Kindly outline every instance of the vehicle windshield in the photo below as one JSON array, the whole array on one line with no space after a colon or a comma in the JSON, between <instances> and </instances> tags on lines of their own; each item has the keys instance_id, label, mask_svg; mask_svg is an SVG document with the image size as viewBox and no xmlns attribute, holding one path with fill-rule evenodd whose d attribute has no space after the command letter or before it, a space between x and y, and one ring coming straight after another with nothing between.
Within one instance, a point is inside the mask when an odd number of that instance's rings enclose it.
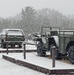
<instances>
[{"instance_id":1,"label":"vehicle windshield","mask_svg":"<svg viewBox=\"0 0 74 75\"><path fill-rule=\"evenodd\" d=\"M58 27L42 27L41 31L41 35L58 35L58 31L61 29Z\"/></svg>"},{"instance_id":2,"label":"vehicle windshield","mask_svg":"<svg viewBox=\"0 0 74 75\"><path fill-rule=\"evenodd\" d=\"M8 33L8 35L22 35L22 31L18 30L9 30Z\"/></svg>"}]
</instances>

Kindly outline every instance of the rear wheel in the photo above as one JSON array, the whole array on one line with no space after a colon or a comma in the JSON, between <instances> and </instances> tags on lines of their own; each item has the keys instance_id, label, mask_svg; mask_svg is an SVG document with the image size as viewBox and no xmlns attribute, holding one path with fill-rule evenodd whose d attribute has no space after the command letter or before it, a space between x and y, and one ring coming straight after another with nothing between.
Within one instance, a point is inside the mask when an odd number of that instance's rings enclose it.
<instances>
[{"instance_id":1,"label":"rear wheel","mask_svg":"<svg viewBox=\"0 0 74 75\"><path fill-rule=\"evenodd\" d=\"M68 51L68 56L69 60L73 65L74 63L74 46L71 46Z\"/></svg>"}]
</instances>

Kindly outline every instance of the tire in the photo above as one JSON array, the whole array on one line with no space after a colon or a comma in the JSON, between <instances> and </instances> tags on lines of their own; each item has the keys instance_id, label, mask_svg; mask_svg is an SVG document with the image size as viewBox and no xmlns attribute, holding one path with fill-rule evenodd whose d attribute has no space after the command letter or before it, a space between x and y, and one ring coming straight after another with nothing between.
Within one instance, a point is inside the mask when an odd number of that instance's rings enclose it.
<instances>
[{"instance_id":1,"label":"tire","mask_svg":"<svg viewBox=\"0 0 74 75\"><path fill-rule=\"evenodd\" d=\"M74 64L74 46L71 46L68 51L68 56L70 63Z\"/></svg>"},{"instance_id":2,"label":"tire","mask_svg":"<svg viewBox=\"0 0 74 75\"><path fill-rule=\"evenodd\" d=\"M6 48L6 43L4 43L3 39L1 42L1 46L2 48Z\"/></svg>"},{"instance_id":3,"label":"tire","mask_svg":"<svg viewBox=\"0 0 74 75\"><path fill-rule=\"evenodd\" d=\"M6 48L6 44L4 43L2 43L1 47L4 48Z\"/></svg>"},{"instance_id":4,"label":"tire","mask_svg":"<svg viewBox=\"0 0 74 75\"><path fill-rule=\"evenodd\" d=\"M38 56L46 56L46 52L43 47L43 44L39 41L38 45L37 46L37 52Z\"/></svg>"},{"instance_id":5,"label":"tire","mask_svg":"<svg viewBox=\"0 0 74 75\"><path fill-rule=\"evenodd\" d=\"M14 45L12 43L11 48L14 48L16 46Z\"/></svg>"},{"instance_id":6,"label":"tire","mask_svg":"<svg viewBox=\"0 0 74 75\"><path fill-rule=\"evenodd\" d=\"M4 48L6 48L6 44L4 42L3 47Z\"/></svg>"}]
</instances>

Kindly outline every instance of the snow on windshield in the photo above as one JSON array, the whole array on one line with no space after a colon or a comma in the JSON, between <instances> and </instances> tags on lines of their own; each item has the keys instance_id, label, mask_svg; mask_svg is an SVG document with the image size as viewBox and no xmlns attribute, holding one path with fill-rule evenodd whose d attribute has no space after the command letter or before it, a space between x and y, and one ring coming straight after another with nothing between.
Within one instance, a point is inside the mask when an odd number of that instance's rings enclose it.
<instances>
[{"instance_id":1,"label":"snow on windshield","mask_svg":"<svg viewBox=\"0 0 74 75\"><path fill-rule=\"evenodd\" d=\"M22 35L22 31L18 30L9 30L8 33L8 35Z\"/></svg>"}]
</instances>

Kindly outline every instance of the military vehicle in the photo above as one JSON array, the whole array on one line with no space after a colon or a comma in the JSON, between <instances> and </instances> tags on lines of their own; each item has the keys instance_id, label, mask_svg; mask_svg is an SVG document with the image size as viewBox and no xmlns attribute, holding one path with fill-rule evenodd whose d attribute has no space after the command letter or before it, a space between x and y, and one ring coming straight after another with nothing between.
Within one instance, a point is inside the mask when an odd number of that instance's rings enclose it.
<instances>
[{"instance_id":1,"label":"military vehicle","mask_svg":"<svg viewBox=\"0 0 74 75\"><path fill-rule=\"evenodd\" d=\"M52 56L52 47L55 46L56 47L55 52L56 53L55 58L57 59L61 59L65 57L67 57L72 64L74 64L74 30L72 29L66 28L62 27L64 28L55 27L51 27L47 26L48 27L44 26L41 28L41 37L37 38L38 43L37 46L37 52L38 56L46 56L46 52L49 51L50 51L50 52Z\"/></svg>"}]
</instances>

